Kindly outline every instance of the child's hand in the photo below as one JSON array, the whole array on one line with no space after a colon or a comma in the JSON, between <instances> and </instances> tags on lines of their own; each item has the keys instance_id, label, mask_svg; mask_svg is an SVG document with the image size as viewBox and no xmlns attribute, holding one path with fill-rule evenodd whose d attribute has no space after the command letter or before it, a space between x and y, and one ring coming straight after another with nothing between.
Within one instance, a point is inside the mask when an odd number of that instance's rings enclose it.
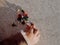
<instances>
[{"instance_id":1,"label":"child's hand","mask_svg":"<svg viewBox=\"0 0 60 45\"><path fill-rule=\"evenodd\" d=\"M34 34L32 29L29 35L25 35L27 34L23 31L21 31L21 32L28 44L29 45L34 45L39 41L40 35L39 31L37 29L36 34L35 32Z\"/></svg>"}]
</instances>

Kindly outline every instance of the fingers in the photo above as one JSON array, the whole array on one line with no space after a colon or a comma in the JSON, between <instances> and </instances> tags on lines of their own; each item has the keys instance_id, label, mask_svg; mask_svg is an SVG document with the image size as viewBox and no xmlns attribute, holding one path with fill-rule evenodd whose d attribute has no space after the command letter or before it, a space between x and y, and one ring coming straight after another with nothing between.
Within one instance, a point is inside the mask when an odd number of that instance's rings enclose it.
<instances>
[{"instance_id":1,"label":"fingers","mask_svg":"<svg viewBox=\"0 0 60 45\"><path fill-rule=\"evenodd\" d=\"M40 34L39 30L35 29L36 30L32 29L31 30L29 34L35 36L35 37L40 35Z\"/></svg>"},{"instance_id":2,"label":"fingers","mask_svg":"<svg viewBox=\"0 0 60 45\"><path fill-rule=\"evenodd\" d=\"M28 36L27 37L26 32L21 31L23 36L24 36L25 40L29 43L27 44L33 44L33 45L37 43L39 41L40 35L39 31L38 29L34 35L33 30L34 29L32 29L29 35L31 36Z\"/></svg>"},{"instance_id":3,"label":"fingers","mask_svg":"<svg viewBox=\"0 0 60 45\"><path fill-rule=\"evenodd\" d=\"M36 28L33 28L33 32L34 34L38 31L37 30Z\"/></svg>"},{"instance_id":4,"label":"fingers","mask_svg":"<svg viewBox=\"0 0 60 45\"><path fill-rule=\"evenodd\" d=\"M31 29L31 34L33 34L33 29Z\"/></svg>"},{"instance_id":5,"label":"fingers","mask_svg":"<svg viewBox=\"0 0 60 45\"><path fill-rule=\"evenodd\" d=\"M39 39L40 38L40 34L38 30L35 35L34 34L35 39Z\"/></svg>"},{"instance_id":6,"label":"fingers","mask_svg":"<svg viewBox=\"0 0 60 45\"><path fill-rule=\"evenodd\" d=\"M35 36L38 36L40 33L38 29L35 34Z\"/></svg>"},{"instance_id":7,"label":"fingers","mask_svg":"<svg viewBox=\"0 0 60 45\"><path fill-rule=\"evenodd\" d=\"M34 36L33 41L34 42L33 45L34 45L39 41L40 37L40 35L36 36Z\"/></svg>"}]
</instances>

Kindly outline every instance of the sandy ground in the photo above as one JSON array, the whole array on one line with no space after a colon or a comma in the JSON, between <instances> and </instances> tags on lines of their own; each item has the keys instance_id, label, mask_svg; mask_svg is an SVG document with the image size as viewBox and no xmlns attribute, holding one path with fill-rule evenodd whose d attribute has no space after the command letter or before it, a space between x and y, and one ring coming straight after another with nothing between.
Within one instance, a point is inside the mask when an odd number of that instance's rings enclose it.
<instances>
[{"instance_id":1,"label":"sandy ground","mask_svg":"<svg viewBox=\"0 0 60 45\"><path fill-rule=\"evenodd\" d=\"M37 45L60 45L60 20L59 22L60 18L60 0L11 0L3 1L5 0L0 0L0 40L4 39L4 38L8 37L13 34L17 32L17 29L19 31L18 27L12 28L11 25L13 22L16 22L16 12L17 8L20 8L20 6L23 7L24 10L27 11L30 17L30 19L28 19L35 23L36 27L39 29L41 34L39 35L41 35L40 40ZM4 3L1 3L2 2Z\"/></svg>"}]
</instances>

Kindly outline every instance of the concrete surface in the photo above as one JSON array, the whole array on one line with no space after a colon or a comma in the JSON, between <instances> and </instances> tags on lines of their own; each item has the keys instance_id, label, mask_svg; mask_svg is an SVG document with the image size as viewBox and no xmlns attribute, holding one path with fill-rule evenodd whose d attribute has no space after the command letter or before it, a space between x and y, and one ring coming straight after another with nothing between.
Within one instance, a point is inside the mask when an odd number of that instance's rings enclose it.
<instances>
[{"instance_id":1,"label":"concrete surface","mask_svg":"<svg viewBox=\"0 0 60 45\"><path fill-rule=\"evenodd\" d=\"M19 8L19 6L23 7L23 9L28 12L29 15L30 17L30 19L28 19L35 23L36 26L39 29L41 34L40 35L41 35L40 40L37 45L60 45L60 0L7 0L6 2L5 0L1 0L0 3L3 2L2 4L0 4L0 26L2 30L0 30L0 31L2 31L3 33L0 32L1 35L0 35L1 39L4 39L2 37L8 37L8 35L12 35L10 33L13 33L14 31L16 32L14 29L13 32L11 32L11 30L10 29L12 29L12 27L9 27L10 24L13 22L15 22L15 18L16 18L16 10L17 10L17 8ZM4 29L9 31L8 32L4 31ZM2 23L5 22L6 24ZM6 21L8 19L8 21ZM3 29L3 27L5 28ZM6 34L7 36L5 36ZM17 6L18 5L18 7ZM3 21L3 20L5 20ZM9 24L7 25L7 24ZM7 33L5 34L5 33ZM2 35L3 34L3 36ZM4 1L5 1L5 2ZM9 14L9 15L8 14ZM10 32L10 33L9 32ZM1 36L2 36L2 37Z\"/></svg>"}]
</instances>

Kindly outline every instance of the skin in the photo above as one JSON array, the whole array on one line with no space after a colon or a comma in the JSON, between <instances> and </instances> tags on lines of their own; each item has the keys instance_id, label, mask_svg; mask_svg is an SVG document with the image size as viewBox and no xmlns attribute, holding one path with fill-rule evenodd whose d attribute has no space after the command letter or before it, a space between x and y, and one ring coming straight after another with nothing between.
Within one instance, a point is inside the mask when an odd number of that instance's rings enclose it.
<instances>
[{"instance_id":1,"label":"skin","mask_svg":"<svg viewBox=\"0 0 60 45\"><path fill-rule=\"evenodd\" d=\"M25 40L21 34L22 33L17 33L16 35L12 36L7 39L6 39L1 42L0 41L0 45L27 45L26 41ZM28 38L26 39L30 39L27 41L31 44L29 45L34 45L38 42L40 35L39 36L39 31L37 30L38 31L34 34L32 29L29 35L24 35Z\"/></svg>"},{"instance_id":2,"label":"skin","mask_svg":"<svg viewBox=\"0 0 60 45\"><path fill-rule=\"evenodd\" d=\"M27 33L23 35L26 36L26 39L23 36L21 33L18 33L12 36L11 36L8 38L2 41L2 42L0 42L0 45L26 45L29 44L29 45L35 45L39 41L39 38L40 38L40 33L39 33L39 30L34 27L34 25L31 26L31 25L28 25L30 29L25 29L24 33ZM27 43L27 41L25 40L28 39L28 41L29 43ZM18 13L19 13L19 10L18 10ZM30 43L30 44L29 44Z\"/></svg>"},{"instance_id":3,"label":"skin","mask_svg":"<svg viewBox=\"0 0 60 45\"><path fill-rule=\"evenodd\" d=\"M27 38L24 39L28 40L27 39L29 40L27 41L29 45L34 45L38 42L40 37L40 33L38 29L35 28L35 25L32 29L31 27L33 26L28 25L31 26L24 31L22 32L26 34L23 35ZM29 30L29 28L30 28L30 29Z\"/></svg>"}]
</instances>

